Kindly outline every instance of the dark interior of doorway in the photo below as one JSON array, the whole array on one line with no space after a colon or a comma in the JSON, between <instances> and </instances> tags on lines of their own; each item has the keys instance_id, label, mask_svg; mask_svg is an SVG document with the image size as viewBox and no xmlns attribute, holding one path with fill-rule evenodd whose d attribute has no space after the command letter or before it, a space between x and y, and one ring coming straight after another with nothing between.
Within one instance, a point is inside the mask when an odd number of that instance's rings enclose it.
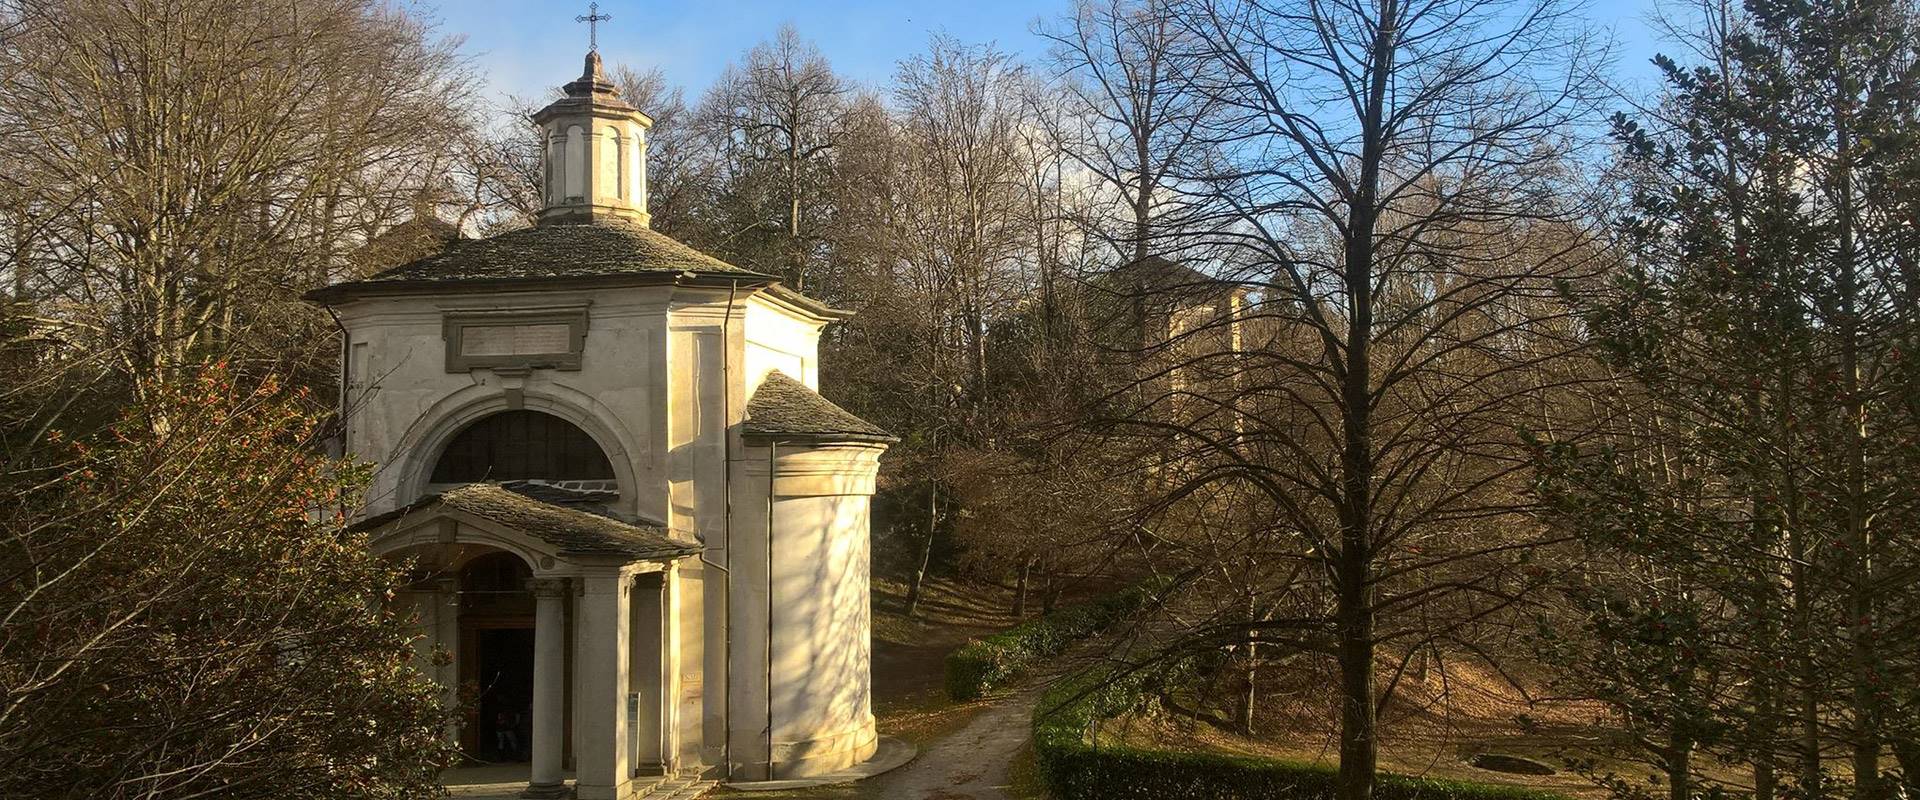
<instances>
[{"instance_id":1,"label":"dark interior of doorway","mask_svg":"<svg viewBox=\"0 0 1920 800\"><path fill-rule=\"evenodd\" d=\"M534 632L532 628L494 628L477 630L477 671L480 693L478 700L479 720L479 746L484 758L493 761L524 761L529 758L530 748Z\"/></svg>"}]
</instances>

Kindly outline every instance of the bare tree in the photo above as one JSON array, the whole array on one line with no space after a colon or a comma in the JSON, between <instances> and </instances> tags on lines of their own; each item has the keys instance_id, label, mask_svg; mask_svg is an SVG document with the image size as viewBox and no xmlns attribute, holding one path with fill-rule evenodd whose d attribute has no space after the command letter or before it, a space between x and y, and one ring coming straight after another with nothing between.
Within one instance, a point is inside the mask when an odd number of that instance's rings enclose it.
<instances>
[{"instance_id":1,"label":"bare tree","mask_svg":"<svg viewBox=\"0 0 1920 800\"><path fill-rule=\"evenodd\" d=\"M1209 157L1164 181L1182 192L1191 242L1221 248L1210 277L1245 289L1246 305L1174 319L1161 336L1164 365L1142 377L1146 403L1115 423L1152 439L1142 466L1162 482L1161 529L1132 535L1143 547L1194 552L1189 578L1236 564L1259 589L1237 614L1194 620L1175 648L1236 644L1330 657L1339 687L1340 797L1366 800L1375 786L1379 710L1420 656L1487 652L1471 627L1523 601L1538 582L1521 563L1550 537L1527 520L1523 448L1514 431L1527 424L1547 386L1580 377L1555 374L1575 337L1553 286L1582 276L1595 261L1569 192L1568 140L1585 114L1588 47L1553 0L1269 4L1255 0L1177 0L1160 10L1182 33L1180 58L1207 66L1184 71L1181 90L1215 111L1196 133ZM1213 524L1203 548L1189 544L1195 497L1235 511L1239 524Z\"/></svg>"},{"instance_id":2,"label":"bare tree","mask_svg":"<svg viewBox=\"0 0 1920 800\"><path fill-rule=\"evenodd\" d=\"M648 206L652 226L673 236L692 213L696 202L692 196L702 189L704 178L696 172L701 165L694 157L696 128L682 89L669 83L666 75L658 66L641 72L621 64L613 69L611 79L619 88L621 98L647 114L654 122L647 134Z\"/></svg>"},{"instance_id":3,"label":"bare tree","mask_svg":"<svg viewBox=\"0 0 1920 800\"><path fill-rule=\"evenodd\" d=\"M0 228L16 303L0 309L0 523L0 794L84 797L392 797L432 792L449 752L438 691L411 667L408 627L373 601L400 577L326 514L356 476L352 467L318 457L324 404L286 384L331 387L333 356L324 318L296 297L352 268L347 255L436 186L466 128L464 60L422 22L372 0L175 0L0 0Z\"/></svg>"},{"instance_id":4,"label":"bare tree","mask_svg":"<svg viewBox=\"0 0 1920 800\"><path fill-rule=\"evenodd\" d=\"M1121 212L1118 225L1106 226L1103 219L1086 221L1103 230L1129 262L1153 255L1156 223L1171 226L1178 223L1164 219L1178 195L1166 184L1176 176L1191 173L1194 160L1208 143L1201 130L1212 112L1214 97L1181 89L1192 77L1187 71L1206 67L1207 62L1195 60L1188 32L1168 13L1164 0L1077 0L1072 11L1057 27L1039 32L1052 43L1051 67L1063 80L1060 95L1072 123L1055 127L1057 148L1115 192Z\"/></svg>"},{"instance_id":5,"label":"bare tree","mask_svg":"<svg viewBox=\"0 0 1920 800\"><path fill-rule=\"evenodd\" d=\"M773 40L750 49L741 64L729 66L701 101L698 111L709 134L720 143L717 167L730 171L733 182L746 184L729 189L736 201L730 209L740 215L729 222L741 233L752 231L768 238L775 269L798 289L809 289L809 281L826 268L818 257L826 218L822 188L839 140L850 90L814 45L802 39L793 25L783 25ZM763 254L753 253L749 265Z\"/></svg>"},{"instance_id":6,"label":"bare tree","mask_svg":"<svg viewBox=\"0 0 1920 800\"><path fill-rule=\"evenodd\" d=\"M312 311L294 308L299 291L327 282L345 264L344 255L413 201L445 165L464 127L465 66L449 42L434 40L424 23L366 0L255 4L221 0L174 2L9 0L0 6L0 25L16 29L0 46L0 147L10 194L34 197L33 268L14 279L42 298L43 328L124 376L161 378L182 365L218 352L253 363L275 361L317 339Z\"/></svg>"},{"instance_id":7,"label":"bare tree","mask_svg":"<svg viewBox=\"0 0 1920 800\"><path fill-rule=\"evenodd\" d=\"M982 399L990 393L987 362L989 322L1014 302L1025 239L1020 221L1025 173L1014 136L1022 123L1021 69L1006 55L990 47L967 46L948 38L935 36L928 52L901 62L895 88L901 159L896 202L899 248L896 285L910 312L915 336L925 348L909 373L900 376L913 384L906 390L919 400L927 483L927 531L909 590L909 608L915 603L941 519L943 452L971 434Z\"/></svg>"}]
</instances>

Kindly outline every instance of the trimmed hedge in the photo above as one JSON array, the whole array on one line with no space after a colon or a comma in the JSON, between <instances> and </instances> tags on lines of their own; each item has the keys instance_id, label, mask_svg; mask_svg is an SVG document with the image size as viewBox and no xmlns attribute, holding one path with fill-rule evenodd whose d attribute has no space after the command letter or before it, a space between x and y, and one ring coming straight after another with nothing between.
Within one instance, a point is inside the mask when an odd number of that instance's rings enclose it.
<instances>
[{"instance_id":1,"label":"trimmed hedge","mask_svg":"<svg viewBox=\"0 0 1920 800\"><path fill-rule=\"evenodd\" d=\"M1001 632L971 641L948 656L945 663L945 680L948 697L957 701L977 699L993 688L1002 686L1023 674L1037 661L1059 654L1076 641L1106 629L1141 608L1163 584L1158 581L1150 581L1090 603L1068 607Z\"/></svg>"},{"instance_id":2,"label":"trimmed hedge","mask_svg":"<svg viewBox=\"0 0 1920 800\"><path fill-rule=\"evenodd\" d=\"M1125 745L1094 745L1089 740L1097 723L1132 708L1139 696L1135 681L1100 686L1107 676L1095 673L1057 686L1042 696L1033 721L1034 745L1040 774L1055 800L1331 800L1337 796L1337 766L1218 753L1153 750ZM1519 787L1380 774L1374 792L1375 800L1568 800L1562 794Z\"/></svg>"}]
</instances>

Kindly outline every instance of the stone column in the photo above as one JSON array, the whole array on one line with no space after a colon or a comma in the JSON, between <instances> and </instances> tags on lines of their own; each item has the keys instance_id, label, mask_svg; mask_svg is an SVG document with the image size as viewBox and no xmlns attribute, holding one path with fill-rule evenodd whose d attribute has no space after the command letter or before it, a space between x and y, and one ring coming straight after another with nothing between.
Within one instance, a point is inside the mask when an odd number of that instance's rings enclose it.
<instances>
[{"instance_id":1,"label":"stone column","mask_svg":"<svg viewBox=\"0 0 1920 800\"><path fill-rule=\"evenodd\" d=\"M667 774L671 751L663 746L666 731L664 709L671 704L664 692L662 664L666 662L662 629L664 590L664 571L634 575L629 602L629 690L638 700L638 715L634 729L629 731L635 774Z\"/></svg>"},{"instance_id":2,"label":"stone column","mask_svg":"<svg viewBox=\"0 0 1920 800\"><path fill-rule=\"evenodd\" d=\"M652 666L656 674L662 699L659 724L662 732L663 771L669 775L677 773L681 759L680 696L680 666L678 662L680 643L676 582L678 578L677 566L670 563L661 575L659 601L659 649L662 657Z\"/></svg>"},{"instance_id":3,"label":"stone column","mask_svg":"<svg viewBox=\"0 0 1920 800\"><path fill-rule=\"evenodd\" d=\"M532 756L530 783L522 798L559 798L568 794L562 772L563 722L565 695L565 579L545 578L529 580L529 590L534 594L536 602L531 746Z\"/></svg>"},{"instance_id":4,"label":"stone column","mask_svg":"<svg viewBox=\"0 0 1920 800\"><path fill-rule=\"evenodd\" d=\"M576 596L577 661L574 669L575 687L581 702L577 705L574 746L576 768L575 795L582 800L617 800L625 796L632 778L627 707L629 638L628 582L619 568L593 567L577 578L583 590Z\"/></svg>"}]
</instances>

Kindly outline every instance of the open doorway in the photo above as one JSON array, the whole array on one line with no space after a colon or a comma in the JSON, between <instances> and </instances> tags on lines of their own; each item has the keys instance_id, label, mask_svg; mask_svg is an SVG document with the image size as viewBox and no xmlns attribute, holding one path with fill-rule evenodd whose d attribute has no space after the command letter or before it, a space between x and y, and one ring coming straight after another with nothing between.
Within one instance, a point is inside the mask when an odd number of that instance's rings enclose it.
<instances>
[{"instance_id":1,"label":"open doorway","mask_svg":"<svg viewBox=\"0 0 1920 800\"><path fill-rule=\"evenodd\" d=\"M497 762L527 761L530 757L530 749L534 632L531 627L481 628L475 632L476 676L479 690L478 707L479 747L482 759Z\"/></svg>"},{"instance_id":2,"label":"open doorway","mask_svg":"<svg viewBox=\"0 0 1920 800\"><path fill-rule=\"evenodd\" d=\"M483 762L508 763L529 761L531 752L531 715L535 634L532 596L526 588L532 571L522 559L507 552L491 552L472 559L460 570L460 675L465 712L461 743L468 756Z\"/></svg>"}]
</instances>

